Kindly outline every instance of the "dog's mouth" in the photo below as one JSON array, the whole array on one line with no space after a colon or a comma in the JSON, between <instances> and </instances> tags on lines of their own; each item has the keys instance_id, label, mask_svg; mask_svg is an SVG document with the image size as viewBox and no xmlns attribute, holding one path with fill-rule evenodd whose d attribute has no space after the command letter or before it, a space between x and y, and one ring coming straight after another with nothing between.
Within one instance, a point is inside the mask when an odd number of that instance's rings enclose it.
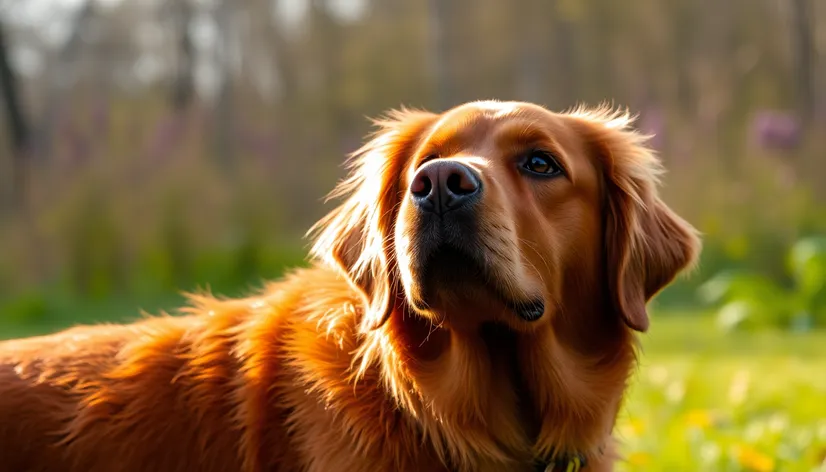
<instances>
[{"instance_id":1,"label":"dog's mouth","mask_svg":"<svg viewBox=\"0 0 826 472\"><path fill-rule=\"evenodd\" d=\"M444 243L431 253L420 267L421 305L428 306L430 301L445 293L460 299L486 295L524 321L532 322L540 319L545 312L545 303L541 297L521 299L517 299L502 288L502 282L494 275L494 271L485 263L483 256L475 251L470 251Z\"/></svg>"}]
</instances>

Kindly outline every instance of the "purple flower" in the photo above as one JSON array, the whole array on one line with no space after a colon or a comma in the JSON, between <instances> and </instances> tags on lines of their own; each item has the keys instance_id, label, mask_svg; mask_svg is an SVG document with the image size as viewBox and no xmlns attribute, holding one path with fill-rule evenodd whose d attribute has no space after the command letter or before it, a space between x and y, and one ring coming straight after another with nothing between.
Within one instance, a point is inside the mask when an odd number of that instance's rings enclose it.
<instances>
[{"instance_id":1,"label":"purple flower","mask_svg":"<svg viewBox=\"0 0 826 472\"><path fill-rule=\"evenodd\" d=\"M802 131L802 127L799 119L793 113L778 111L761 111L756 114L752 122L751 129L751 135L757 145L762 148L769 150L791 151L796 149L800 144Z\"/></svg>"}]
</instances>

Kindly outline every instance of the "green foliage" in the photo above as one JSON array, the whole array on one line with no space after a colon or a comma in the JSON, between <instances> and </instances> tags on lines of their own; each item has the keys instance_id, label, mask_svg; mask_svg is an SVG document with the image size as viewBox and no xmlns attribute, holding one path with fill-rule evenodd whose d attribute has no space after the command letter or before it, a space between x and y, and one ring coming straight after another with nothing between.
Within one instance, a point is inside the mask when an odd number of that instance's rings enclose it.
<instances>
[{"instance_id":1,"label":"green foliage","mask_svg":"<svg viewBox=\"0 0 826 472\"><path fill-rule=\"evenodd\" d=\"M66 256L66 279L74 292L84 297L99 298L105 297L123 288L125 275L121 264L122 260L118 243L120 238L119 231L105 205L101 204L106 194L95 184L86 188L80 195L71 218L66 220L67 230L65 234Z\"/></svg>"},{"instance_id":2,"label":"green foliage","mask_svg":"<svg viewBox=\"0 0 826 472\"><path fill-rule=\"evenodd\" d=\"M740 270L722 271L703 284L697 291L703 302L719 305L718 318L719 324L724 330L747 329L770 327L803 331L816 327L826 327L826 237L810 237L796 242L787 253L786 263L791 280L787 287L768 275Z\"/></svg>"},{"instance_id":3,"label":"green foliage","mask_svg":"<svg viewBox=\"0 0 826 472\"><path fill-rule=\"evenodd\" d=\"M0 313L4 314L1 320L7 323L23 325L24 326L39 322L47 316L50 308L48 299L43 293L37 292L32 292L19 295L8 300L4 303L0 303Z\"/></svg>"}]
</instances>

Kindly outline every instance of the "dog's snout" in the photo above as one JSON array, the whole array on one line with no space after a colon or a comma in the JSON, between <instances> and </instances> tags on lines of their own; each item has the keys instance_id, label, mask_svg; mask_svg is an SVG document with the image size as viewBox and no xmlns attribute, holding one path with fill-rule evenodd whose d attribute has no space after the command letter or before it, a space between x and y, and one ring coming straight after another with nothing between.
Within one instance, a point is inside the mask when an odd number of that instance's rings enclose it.
<instances>
[{"instance_id":1,"label":"dog's snout","mask_svg":"<svg viewBox=\"0 0 826 472\"><path fill-rule=\"evenodd\" d=\"M424 211L442 213L469 205L476 201L481 189L481 181L477 173L468 166L458 162L437 160L426 164L417 171L410 186L410 193L418 208Z\"/></svg>"}]
</instances>

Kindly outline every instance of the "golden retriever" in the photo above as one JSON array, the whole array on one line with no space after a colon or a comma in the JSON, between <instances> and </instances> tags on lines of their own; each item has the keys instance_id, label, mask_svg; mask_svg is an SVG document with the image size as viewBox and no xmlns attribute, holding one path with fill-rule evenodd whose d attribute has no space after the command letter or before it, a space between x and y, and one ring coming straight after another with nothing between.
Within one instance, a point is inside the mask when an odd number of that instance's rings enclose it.
<instances>
[{"instance_id":1,"label":"golden retriever","mask_svg":"<svg viewBox=\"0 0 826 472\"><path fill-rule=\"evenodd\" d=\"M365 145L353 154L349 177L333 193L344 201L314 227L313 262L247 298L226 300L195 294L180 316L159 316L122 326L77 327L53 335L0 343L0 471L154 471L456 472L572 470L610 471L617 457L611 433L636 356L636 333L648 330L647 301L694 262L701 246L696 231L662 202L656 189L661 165L627 115L604 107L554 113L531 103L483 101L464 104L440 114L408 109L388 113Z\"/></svg>"}]
</instances>

